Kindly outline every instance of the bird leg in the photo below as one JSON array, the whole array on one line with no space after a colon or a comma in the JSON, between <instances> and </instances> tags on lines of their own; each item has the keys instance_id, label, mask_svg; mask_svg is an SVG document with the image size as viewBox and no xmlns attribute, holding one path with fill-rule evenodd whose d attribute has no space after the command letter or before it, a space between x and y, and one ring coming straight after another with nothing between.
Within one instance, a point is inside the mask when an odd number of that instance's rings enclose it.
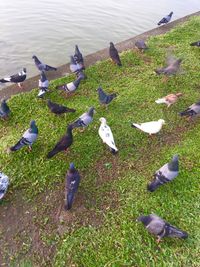
<instances>
[{"instance_id":1,"label":"bird leg","mask_svg":"<svg viewBox=\"0 0 200 267\"><path fill-rule=\"evenodd\" d=\"M17 83L17 84L21 90L22 88L23 90L23 85L21 83Z\"/></svg>"},{"instance_id":2,"label":"bird leg","mask_svg":"<svg viewBox=\"0 0 200 267\"><path fill-rule=\"evenodd\" d=\"M158 245L161 241L161 237L158 237L156 241L156 242Z\"/></svg>"},{"instance_id":3,"label":"bird leg","mask_svg":"<svg viewBox=\"0 0 200 267\"><path fill-rule=\"evenodd\" d=\"M28 146L29 153L30 152L32 151L32 147L30 146Z\"/></svg>"}]
</instances>

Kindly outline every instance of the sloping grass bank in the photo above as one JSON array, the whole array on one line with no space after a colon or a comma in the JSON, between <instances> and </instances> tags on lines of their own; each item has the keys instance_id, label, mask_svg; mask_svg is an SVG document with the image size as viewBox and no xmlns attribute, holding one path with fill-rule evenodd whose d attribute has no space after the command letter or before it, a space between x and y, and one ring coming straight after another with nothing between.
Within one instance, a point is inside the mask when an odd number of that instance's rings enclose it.
<instances>
[{"instance_id":1,"label":"sloping grass bank","mask_svg":"<svg viewBox=\"0 0 200 267\"><path fill-rule=\"evenodd\" d=\"M194 18L164 35L153 37L148 40L149 50L143 54L138 53L135 49L121 53L123 67L119 68L111 64L109 60L97 64L88 68L86 72L88 79L82 83L76 93L69 98L64 98L64 94L55 90L57 84L71 81L72 76L53 81L51 85L52 91L47 97L54 101L76 109L76 113L57 117L50 113L44 100L37 100L37 90L27 93L12 97L8 102L12 112L10 120L5 122L1 122L0 137L0 148L1 152L0 163L1 168L11 179L11 184L7 198L11 200L13 195L20 189L24 200L34 201L36 195L48 189L53 191L56 185L62 183L70 161L73 161L82 174L82 180L78 195L83 193L85 202L80 204L92 213L97 214L102 221L98 224L86 224L82 226L72 221L62 236L55 235L56 248L55 257L47 262L43 256L43 264L55 266L88 266L200 266L199 256L200 248L198 240L200 236L199 209L199 177L198 179L200 157L199 146L200 129L199 120L190 123L179 117L178 112L195 102L199 99L200 88L199 83L200 50L189 46L190 43L199 39L200 17ZM190 233L187 241L167 239L158 247L153 237L148 234L142 226L137 224L134 219L143 213L155 213ZM51 160L46 159L47 152L51 149L66 129L66 125L87 110L89 106L94 106L97 112L94 117L94 121L82 134L74 130L74 142L67 155L60 153ZM160 188L155 193L148 193L145 186L152 178L154 171L170 160L174 153L180 154L180 174L173 182ZM39 128L39 140L34 144L32 154L24 149L12 154L6 154L7 148L13 144L27 128L31 119L35 119ZM161 76L157 76L153 70L165 63L166 54L169 49L177 57L183 58L182 73L170 78L168 82L164 83ZM119 153L116 157L110 154L102 143L98 135L99 120L102 116L106 118L113 132ZM130 122L142 122L161 119L165 119L166 123L159 135L151 139L145 134L136 129L130 127ZM107 111L99 105L96 89L100 85L108 92L117 92L118 96L110 105ZM176 104L168 109L164 106L155 104L155 100L172 92L183 92L183 96ZM34 267L41 262L34 257L30 257Z\"/></svg>"}]
</instances>

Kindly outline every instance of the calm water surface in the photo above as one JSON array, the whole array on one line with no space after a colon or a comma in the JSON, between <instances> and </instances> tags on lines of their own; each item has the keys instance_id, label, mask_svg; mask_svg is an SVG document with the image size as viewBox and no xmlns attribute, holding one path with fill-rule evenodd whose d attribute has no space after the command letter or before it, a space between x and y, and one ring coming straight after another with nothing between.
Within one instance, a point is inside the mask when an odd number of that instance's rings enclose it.
<instances>
[{"instance_id":1,"label":"calm water surface","mask_svg":"<svg viewBox=\"0 0 200 267\"><path fill-rule=\"evenodd\" d=\"M57 66L69 62L69 56L73 53L75 44L79 45L84 55L86 55L98 50L106 47L111 40L115 43L132 37L157 26L157 22L165 15L174 10L173 20L200 10L200 0L112 0L28 0L0 0L0 8L1 12L0 21L0 30L0 60L1 64L0 77L18 72L23 67L27 67L28 77L33 76L38 73L32 61L32 55L34 54L50 65Z\"/></svg>"}]
</instances>

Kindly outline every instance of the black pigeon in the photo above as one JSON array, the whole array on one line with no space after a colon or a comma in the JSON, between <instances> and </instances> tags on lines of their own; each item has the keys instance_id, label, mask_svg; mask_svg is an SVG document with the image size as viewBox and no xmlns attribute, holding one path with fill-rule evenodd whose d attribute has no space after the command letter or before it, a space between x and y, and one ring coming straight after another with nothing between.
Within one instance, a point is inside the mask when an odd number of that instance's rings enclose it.
<instances>
[{"instance_id":1,"label":"black pigeon","mask_svg":"<svg viewBox=\"0 0 200 267\"><path fill-rule=\"evenodd\" d=\"M187 116L191 118L200 114L200 101L198 102L193 104L188 108L182 112L179 113L180 116Z\"/></svg>"},{"instance_id":2,"label":"black pigeon","mask_svg":"<svg viewBox=\"0 0 200 267\"><path fill-rule=\"evenodd\" d=\"M78 47L78 45L75 45L75 51L74 58L77 64L78 63L83 65L84 68L84 60L82 55Z\"/></svg>"},{"instance_id":3,"label":"black pigeon","mask_svg":"<svg viewBox=\"0 0 200 267\"><path fill-rule=\"evenodd\" d=\"M147 50L148 48L144 41L143 40L139 40L135 42L135 46L141 51Z\"/></svg>"},{"instance_id":4,"label":"black pigeon","mask_svg":"<svg viewBox=\"0 0 200 267\"><path fill-rule=\"evenodd\" d=\"M66 180L66 197L65 210L69 210L73 207L72 206L74 199L75 194L77 191L79 186L80 180L80 176L79 172L75 169L74 163L71 163L70 166L68 173L67 171Z\"/></svg>"},{"instance_id":5,"label":"black pigeon","mask_svg":"<svg viewBox=\"0 0 200 267\"><path fill-rule=\"evenodd\" d=\"M117 96L116 93L110 94L106 94L100 86L97 90L98 92L99 100L101 104L107 105Z\"/></svg>"},{"instance_id":6,"label":"black pigeon","mask_svg":"<svg viewBox=\"0 0 200 267\"><path fill-rule=\"evenodd\" d=\"M26 79L26 68L23 68L22 71L7 78L0 79L0 82L3 83L11 82L12 83L16 83L21 89L22 87L21 83Z\"/></svg>"},{"instance_id":7,"label":"black pigeon","mask_svg":"<svg viewBox=\"0 0 200 267\"><path fill-rule=\"evenodd\" d=\"M110 42L109 53L110 57L114 63L118 65L118 66L122 66L120 58L117 50L112 42Z\"/></svg>"},{"instance_id":8,"label":"black pigeon","mask_svg":"<svg viewBox=\"0 0 200 267\"><path fill-rule=\"evenodd\" d=\"M68 148L72 145L73 141L73 137L72 132L73 126L71 125L70 124L67 128L67 132L58 142L53 149L54 150L52 150L48 153L47 158L51 158L58 153L64 150L68 150L66 149Z\"/></svg>"},{"instance_id":9,"label":"black pigeon","mask_svg":"<svg viewBox=\"0 0 200 267\"><path fill-rule=\"evenodd\" d=\"M195 46L200 47L200 41L196 41L198 42L194 42L189 45L191 46Z\"/></svg>"},{"instance_id":10,"label":"black pigeon","mask_svg":"<svg viewBox=\"0 0 200 267\"><path fill-rule=\"evenodd\" d=\"M10 151L16 151L20 149L24 146L28 145L30 151L31 149L32 151L32 145L36 140L38 136L38 129L34 120L33 119L30 123L30 128L24 132L24 133L22 137L14 146L10 147Z\"/></svg>"},{"instance_id":11,"label":"black pigeon","mask_svg":"<svg viewBox=\"0 0 200 267\"><path fill-rule=\"evenodd\" d=\"M173 180L178 175L179 171L179 166L178 155L174 155L172 160L170 161L172 162L167 163L158 170L156 172L154 175L154 179L149 185L148 183L147 189L152 192L154 191L160 186Z\"/></svg>"},{"instance_id":12,"label":"black pigeon","mask_svg":"<svg viewBox=\"0 0 200 267\"><path fill-rule=\"evenodd\" d=\"M40 75L39 84L39 90L38 97L40 97L40 98L44 96L44 95L48 90L49 83L48 79L47 79L44 71L42 71Z\"/></svg>"},{"instance_id":13,"label":"black pigeon","mask_svg":"<svg viewBox=\"0 0 200 267\"><path fill-rule=\"evenodd\" d=\"M0 113L0 118L5 119L7 119L10 113L11 112L9 107L8 104L7 104L5 99L1 102Z\"/></svg>"},{"instance_id":14,"label":"black pigeon","mask_svg":"<svg viewBox=\"0 0 200 267\"><path fill-rule=\"evenodd\" d=\"M73 112L77 111L75 109L71 109L65 106L60 105L56 103L54 103L49 100L48 100L47 104L49 108L51 111L52 112L59 115L60 114L66 113L69 112Z\"/></svg>"},{"instance_id":15,"label":"black pigeon","mask_svg":"<svg viewBox=\"0 0 200 267\"><path fill-rule=\"evenodd\" d=\"M163 74L168 76L176 74L179 70L180 69L180 65L182 61L182 59L176 59L172 57L168 59L168 61L167 66L159 69L156 69L155 71L158 75Z\"/></svg>"},{"instance_id":16,"label":"black pigeon","mask_svg":"<svg viewBox=\"0 0 200 267\"><path fill-rule=\"evenodd\" d=\"M52 67L41 62L37 57L38 56L33 55L33 57L32 57L34 60L35 64L39 71L49 71L53 70L55 71L58 69L54 67Z\"/></svg>"},{"instance_id":17,"label":"black pigeon","mask_svg":"<svg viewBox=\"0 0 200 267\"><path fill-rule=\"evenodd\" d=\"M137 218L137 222L138 221L142 222L148 231L149 232L154 235L158 237L157 242L161 242L159 241L164 237L175 237L179 238L186 239L188 236L187 232L181 230L173 226L158 216L154 214L151 214L147 216L141 216Z\"/></svg>"},{"instance_id":18,"label":"black pigeon","mask_svg":"<svg viewBox=\"0 0 200 267\"><path fill-rule=\"evenodd\" d=\"M78 87L82 79L83 81L84 77L83 75L79 77L74 81L67 84L62 85L58 86L57 85L57 89L66 91L67 93L72 92L74 92Z\"/></svg>"},{"instance_id":19,"label":"black pigeon","mask_svg":"<svg viewBox=\"0 0 200 267\"><path fill-rule=\"evenodd\" d=\"M173 14L173 12L170 12L170 14L164 17L159 21L157 25L166 24L170 21Z\"/></svg>"}]
</instances>

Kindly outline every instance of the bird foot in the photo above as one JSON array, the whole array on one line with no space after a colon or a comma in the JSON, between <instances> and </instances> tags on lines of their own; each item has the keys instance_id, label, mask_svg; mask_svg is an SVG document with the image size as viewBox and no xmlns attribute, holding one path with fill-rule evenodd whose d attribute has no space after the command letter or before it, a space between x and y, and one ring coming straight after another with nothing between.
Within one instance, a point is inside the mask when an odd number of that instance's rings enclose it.
<instances>
[{"instance_id":1,"label":"bird foot","mask_svg":"<svg viewBox=\"0 0 200 267\"><path fill-rule=\"evenodd\" d=\"M32 151L32 147L30 146L28 146L29 153L30 152Z\"/></svg>"}]
</instances>

